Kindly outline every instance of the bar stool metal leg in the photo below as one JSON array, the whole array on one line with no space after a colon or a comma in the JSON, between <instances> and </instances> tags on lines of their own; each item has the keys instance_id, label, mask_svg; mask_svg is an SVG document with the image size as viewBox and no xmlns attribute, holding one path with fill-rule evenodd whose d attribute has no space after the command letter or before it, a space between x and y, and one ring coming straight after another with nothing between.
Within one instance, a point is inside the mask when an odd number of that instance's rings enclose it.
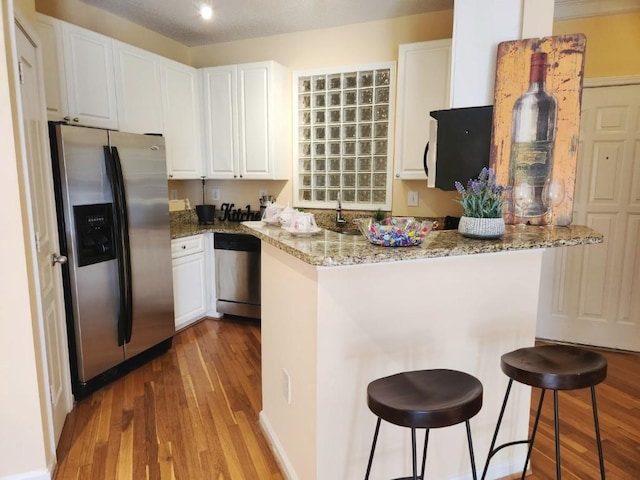
<instances>
[{"instance_id":1,"label":"bar stool metal leg","mask_svg":"<svg viewBox=\"0 0 640 480\"><path fill-rule=\"evenodd\" d=\"M371 468L374 454L376 446L378 436L381 422L381 418L379 416L377 420L371 451L365 477L365 480L368 480L370 473Z\"/></svg>"},{"instance_id":2,"label":"bar stool metal leg","mask_svg":"<svg viewBox=\"0 0 640 480\"><path fill-rule=\"evenodd\" d=\"M543 403L545 395L546 389L541 389L540 397L537 410L531 437L529 441L529 446L522 475L521 480L524 480L529 462L531 457L532 451L541 413Z\"/></svg>"},{"instance_id":3,"label":"bar stool metal leg","mask_svg":"<svg viewBox=\"0 0 640 480\"><path fill-rule=\"evenodd\" d=\"M417 474L417 459L416 436L416 429L411 427L412 441L412 455L413 477L414 480L424 480L424 476L429 435L429 429L425 429L425 434L421 467L421 473L419 477ZM368 480L371 469L381 423L382 418L378 417L375 430L367 468L365 476L365 480ZM471 449L471 439L469 435L469 443ZM471 434L468 426L468 435ZM473 451L471 450L472 459L473 457ZM476 479L474 469L474 480Z\"/></svg>"},{"instance_id":4,"label":"bar stool metal leg","mask_svg":"<svg viewBox=\"0 0 640 480\"><path fill-rule=\"evenodd\" d=\"M425 435L423 453L422 461L421 474L419 478L422 480L424 480L424 475L426 462L427 448L429 436L430 429L425 429Z\"/></svg>"},{"instance_id":5,"label":"bar stool metal leg","mask_svg":"<svg viewBox=\"0 0 640 480\"><path fill-rule=\"evenodd\" d=\"M415 428L411 428L412 450L412 462L413 480L418 480L417 473L417 461L416 436L416 432Z\"/></svg>"},{"instance_id":6,"label":"bar stool metal leg","mask_svg":"<svg viewBox=\"0 0 640 480\"><path fill-rule=\"evenodd\" d=\"M469 420L465 421L466 427L468 442L472 472L472 476L473 480L477 480L477 475L475 462L475 458L473 448L471 433L470 424ZM423 479L424 480L424 477L420 477Z\"/></svg>"},{"instance_id":7,"label":"bar stool metal leg","mask_svg":"<svg viewBox=\"0 0 640 480\"><path fill-rule=\"evenodd\" d=\"M596 399L595 387L593 386L591 387L592 407L594 419L594 425L595 429L599 460L601 480L605 480L605 471L604 462L600 432Z\"/></svg>"},{"instance_id":8,"label":"bar stool metal leg","mask_svg":"<svg viewBox=\"0 0 640 480\"><path fill-rule=\"evenodd\" d=\"M554 416L555 438L555 444L556 466L556 474L557 480L561 480L561 474L560 451L560 445L559 416L558 395L558 391L554 390Z\"/></svg>"},{"instance_id":9,"label":"bar stool metal leg","mask_svg":"<svg viewBox=\"0 0 640 480\"><path fill-rule=\"evenodd\" d=\"M498 451L494 451L494 449L498 434L501 423L503 418L510 392L513 383L513 379L509 379L509 382L506 390L505 395L496 426L489 451L487 459L482 473L481 480L484 480L485 476L486 476L491 457Z\"/></svg>"}]
</instances>

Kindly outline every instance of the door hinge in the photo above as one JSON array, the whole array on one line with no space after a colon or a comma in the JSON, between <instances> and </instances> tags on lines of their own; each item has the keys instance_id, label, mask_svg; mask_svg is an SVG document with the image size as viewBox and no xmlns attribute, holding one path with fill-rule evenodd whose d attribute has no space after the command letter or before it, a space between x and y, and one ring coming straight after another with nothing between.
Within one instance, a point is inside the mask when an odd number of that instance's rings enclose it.
<instances>
[{"instance_id":1,"label":"door hinge","mask_svg":"<svg viewBox=\"0 0 640 480\"><path fill-rule=\"evenodd\" d=\"M23 63L22 61L18 61L18 65L19 81L21 85L24 85L25 83L24 78Z\"/></svg>"},{"instance_id":2,"label":"door hinge","mask_svg":"<svg viewBox=\"0 0 640 480\"><path fill-rule=\"evenodd\" d=\"M39 236L39 232L35 232L35 242L36 252L39 253L40 253L40 245Z\"/></svg>"},{"instance_id":3,"label":"door hinge","mask_svg":"<svg viewBox=\"0 0 640 480\"><path fill-rule=\"evenodd\" d=\"M50 402L52 405L54 402L54 386L50 384L49 386Z\"/></svg>"}]
</instances>

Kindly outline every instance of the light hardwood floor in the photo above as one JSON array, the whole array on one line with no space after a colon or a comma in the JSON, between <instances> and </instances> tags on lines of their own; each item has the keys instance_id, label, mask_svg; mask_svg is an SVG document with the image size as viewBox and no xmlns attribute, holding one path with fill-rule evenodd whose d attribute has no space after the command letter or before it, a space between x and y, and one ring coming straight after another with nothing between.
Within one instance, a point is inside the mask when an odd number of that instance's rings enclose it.
<instances>
[{"instance_id":1,"label":"light hardwood floor","mask_svg":"<svg viewBox=\"0 0 640 480\"><path fill-rule=\"evenodd\" d=\"M260 328L249 322L206 319L177 334L170 351L78 403L67 419L58 448L58 466L54 480L107 480L165 480L169 479L198 480L284 479L257 422L261 401L260 387ZM609 375L597 391L608 480L640 480L640 355L610 352L603 352L609 361ZM599 478L588 390L561 393L563 476L564 480L582 480ZM555 479L552 413L552 404L547 398L533 455L533 474L527 478L534 480ZM537 405L537 392L533 392L532 405Z\"/></svg>"}]
</instances>

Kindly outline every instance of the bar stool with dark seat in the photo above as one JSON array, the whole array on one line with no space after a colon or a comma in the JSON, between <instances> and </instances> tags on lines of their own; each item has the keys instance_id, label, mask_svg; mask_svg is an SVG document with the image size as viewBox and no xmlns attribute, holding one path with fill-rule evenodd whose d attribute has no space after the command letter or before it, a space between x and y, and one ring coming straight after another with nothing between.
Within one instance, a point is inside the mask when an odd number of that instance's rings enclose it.
<instances>
[{"instance_id":1,"label":"bar stool with dark seat","mask_svg":"<svg viewBox=\"0 0 640 480\"><path fill-rule=\"evenodd\" d=\"M509 377L509 381L489 452L482 476L482 480L486 476L491 458L504 447L525 443L529 445L525 463L521 478L524 479L531 455L546 390L553 390L554 404L555 449L557 480L561 479L558 390L575 390L589 387L591 391L592 407L601 478L605 480L605 473L595 391L595 386L606 378L607 370L607 359L598 353L577 347L562 345L549 345L518 349L501 356L501 369ZM496 441L512 385L514 381L541 389L540 399L531 435L527 440L514 441L495 447Z\"/></svg>"},{"instance_id":2,"label":"bar stool with dark seat","mask_svg":"<svg viewBox=\"0 0 640 480\"><path fill-rule=\"evenodd\" d=\"M378 416L365 479L369 478L378 435L382 419L393 424L411 428L412 437L413 475L404 479L424 479L424 475L429 434L429 429L451 426L465 421L473 478L477 479L469 419L476 415L482 407L483 391L481 382L476 378L463 372L444 369L435 369L399 373L372 381L367 387L367 401L369 409ZM416 429L425 429L421 474L417 475Z\"/></svg>"}]
</instances>

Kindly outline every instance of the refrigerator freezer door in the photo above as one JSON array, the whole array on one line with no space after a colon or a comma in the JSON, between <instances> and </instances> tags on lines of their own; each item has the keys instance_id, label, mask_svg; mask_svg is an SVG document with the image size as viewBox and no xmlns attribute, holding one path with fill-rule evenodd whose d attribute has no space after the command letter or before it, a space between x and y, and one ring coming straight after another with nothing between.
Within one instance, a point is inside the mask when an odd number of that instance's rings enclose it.
<instances>
[{"instance_id":1,"label":"refrigerator freezer door","mask_svg":"<svg viewBox=\"0 0 640 480\"><path fill-rule=\"evenodd\" d=\"M94 263L80 262L79 254L83 249L76 234L76 228L105 221L97 213L76 222L74 211L81 212L81 206L109 204L113 201L104 165L103 147L108 144L107 132L103 130L61 125L55 125L65 234L66 249L64 253L68 258L70 284L68 291L70 295L74 322L76 355L79 381L84 382L122 362L124 358L123 348L118 345L118 316L119 306L117 265L114 257L108 255L102 260Z\"/></svg>"},{"instance_id":2,"label":"refrigerator freezer door","mask_svg":"<svg viewBox=\"0 0 640 480\"><path fill-rule=\"evenodd\" d=\"M124 177L125 196L128 209L128 221L133 297L133 315L130 341L124 345L126 358L130 358L167 339L175 333L171 257L171 243L169 225L168 190L166 171L164 138L156 136L147 136L117 132L109 132L111 147L116 148Z\"/></svg>"}]
</instances>

